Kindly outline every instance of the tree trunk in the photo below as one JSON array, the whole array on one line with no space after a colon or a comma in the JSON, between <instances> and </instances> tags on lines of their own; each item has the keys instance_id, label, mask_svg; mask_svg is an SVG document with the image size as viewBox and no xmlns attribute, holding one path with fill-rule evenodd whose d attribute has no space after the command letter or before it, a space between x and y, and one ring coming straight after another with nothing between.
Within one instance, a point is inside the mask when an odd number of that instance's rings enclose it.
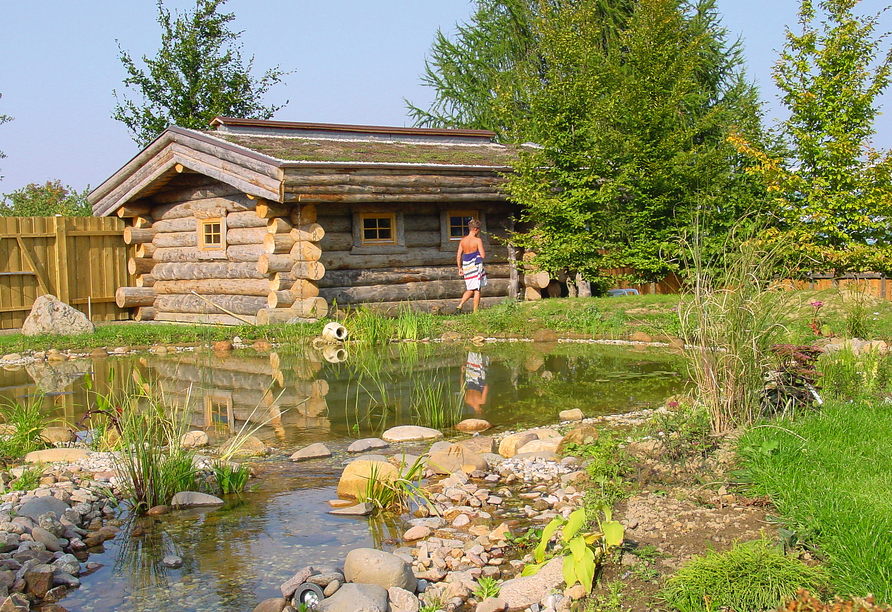
<instances>
[{"instance_id":1,"label":"tree trunk","mask_svg":"<svg viewBox=\"0 0 892 612\"><path fill-rule=\"evenodd\" d=\"M128 260L128 272L132 275L139 275L148 274L153 271L153 269L156 264L154 259L135 257L130 257Z\"/></svg>"},{"instance_id":2,"label":"tree trunk","mask_svg":"<svg viewBox=\"0 0 892 612\"><path fill-rule=\"evenodd\" d=\"M142 243L137 246L135 252L135 256L138 258L147 258L151 259L153 255L157 248L154 244L150 243Z\"/></svg>"},{"instance_id":3,"label":"tree trunk","mask_svg":"<svg viewBox=\"0 0 892 612\"><path fill-rule=\"evenodd\" d=\"M289 269L288 271L280 272L275 273L269 281L269 287L270 291L277 291L290 289L293 285L296 279Z\"/></svg>"},{"instance_id":4,"label":"tree trunk","mask_svg":"<svg viewBox=\"0 0 892 612\"><path fill-rule=\"evenodd\" d=\"M371 303L385 301L416 300L447 299L459 299L465 290L465 284L463 280L446 280L442 281L415 282L396 284L387 284L367 286L329 288L320 290L320 295L330 301L336 300L338 305L358 303ZM492 279L488 285L483 288L483 294L505 296L508 288L509 279Z\"/></svg>"},{"instance_id":5,"label":"tree trunk","mask_svg":"<svg viewBox=\"0 0 892 612\"><path fill-rule=\"evenodd\" d=\"M174 312L204 314L226 314L233 313L237 315L256 315L257 311L266 306L266 297L256 296L230 295L211 295L205 296L173 294L166 294L157 296L154 306L160 312Z\"/></svg>"},{"instance_id":6,"label":"tree trunk","mask_svg":"<svg viewBox=\"0 0 892 612\"><path fill-rule=\"evenodd\" d=\"M189 280L212 279L261 279L265 280L267 276L258 272L256 263L205 262L185 263L173 262L169 263L157 263L152 270L152 274L158 280Z\"/></svg>"},{"instance_id":7,"label":"tree trunk","mask_svg":"<svg viewBox=\"0 0 892 612\"><path fill-rule=\"evenodd\" d=\"M116 290L115 297L116 304L120 308L127 308L143 306L152 306L156 298L156 290L152 287L120 287Z\"/></svg>"},{"instance_id":8,"label":"tree trunk","mask_svg":"<svg viewBox=\"0 0 892 612\"><path fill-rule=\"evenodd\" d=\"M361 286L447 280L460 280L454 261L452 266L441 266L395 267L376 269L338 270L328 271L320 281L318 286L327 288L332 287ZM510 277L510 264L494 264L486 266L487 278L492 279Z\"/></svg>"},{"instance_id":9,"label":"tree trunk","mask_svg":"<svg viewBox=\"0 0 892 612\"><path fill-rule=\"evenodd\" d=\"M153 228L146 228L140 229L132 227L125 227L123 233L123 238L126 245L152 242L156 232Z\"/></svg>"},{"instance_id":10,"label":"tree trunk","mask_svg":"<svg viewBox=\"0 0 892 612\"><path fill-rule=\"evenodd\" d=\"M173 280L157 281L153 287L158 294L189 294L195 292L208 297L219 294L257 296L266 296L268 292L268 281L263 279L202 279L198 280Z\"/></svg>"},{"instance_id":11,"label":"tree trunk","mask_svg":"<svg viewBox=\"0 0 892 612\"><path fill-rule=\"evenodd\" d=\"M325 231L322 226L317 223L312 223L295 227L290 230L290 237L296 241L302 241L319 242L325 235Z\"/></svg>"},{"instance_id":12,"label":"tree trunk","mask_svg":"<svg viewBox=\"0 0 892 612\"><path fill-rule=\"evenodd\" d=\"M538 300L542 298L541 290L537 288L531 287L526 287L524 291L524 299L527 301Z\"/></svg>"},{"instance_id":13,"label":"tree trunk","mask_svg":"<svg viewBox=\"0 0 892 612\"><path fill-rule=\"evenodd\" d=\"M136 217L151 214L151 207L149 203L132 203L120 207L116 211L117 216L120 218Z\"/></svg>"}]
</instances>

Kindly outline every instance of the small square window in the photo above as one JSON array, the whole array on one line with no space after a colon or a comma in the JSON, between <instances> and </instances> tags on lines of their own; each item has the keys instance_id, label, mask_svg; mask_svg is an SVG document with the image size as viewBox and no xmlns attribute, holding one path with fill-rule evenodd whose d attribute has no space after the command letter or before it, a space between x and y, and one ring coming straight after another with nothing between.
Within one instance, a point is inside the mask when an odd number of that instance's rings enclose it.
<instances>
[{"instance_id":1,"label":"small square window","mask_svg":"<svg viewBox=\"0 0 892 612\"><path fill-rule=\"evenodd\" d=\"M468 234L469 228L469 222L473 219L479 217L479 211L450 211L447 213L448 225L448 235L450 241L460 241L464 236Z\"/></svg>"},{"instance_id":2,"label":"small square window","mask_svg":"<svg viewBox=\"0 0 892 612\"><path fill-rule=\"evenodd\" d=\"M395 214L391 213L383 214L364 214L360 215L361 227L361 243L365 245L368 244L396 244L395 229Z\"/></svg>"},{"instance_id":3,"label":"small square window","mask_svg":"<svg viewBox=\"0 0 892 612\"><path fill-rule=\"evenodd\" d=\"M234 431L235 427L233 419L233 408L232 399L230 394L213 394L204 396L205 428L221 431Z\"/></svg>"},{"instance_id":4,"label":"small square window","mask_svg":"<svg viewBox=\"0 0 892 612\"><path fill-rule=\"evenodd\" d=\"M212 219L203 219L198 221L198 236L199 248L206 250L223 250L226 248L225 239L225 222L223 218L214 218Z\"/></svg>"}]
</instances>

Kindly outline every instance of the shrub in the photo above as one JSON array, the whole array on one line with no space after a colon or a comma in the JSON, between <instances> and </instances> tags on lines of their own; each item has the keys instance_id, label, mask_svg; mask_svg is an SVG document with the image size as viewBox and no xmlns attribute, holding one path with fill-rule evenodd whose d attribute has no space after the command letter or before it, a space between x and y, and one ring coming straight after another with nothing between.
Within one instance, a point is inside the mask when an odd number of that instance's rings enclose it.
<instances>
[{"instance_id":1,"label":"shrub","mask_svg":"<svg viewBox=\"0 0 892 612\"><path fill-rule=\"evenodd\" d=\"M705 556L694 558L667 580L662 595L670 606L682 612L709 612L721 608L733 610L759 611L776 608L794 596L799 589L823 590L827 584L827 577L820 568L807 566L796 558L786 556L779 552L768 540L763 539L736 545L725 553L708 552Z\"/></svg>"}]
</instances>

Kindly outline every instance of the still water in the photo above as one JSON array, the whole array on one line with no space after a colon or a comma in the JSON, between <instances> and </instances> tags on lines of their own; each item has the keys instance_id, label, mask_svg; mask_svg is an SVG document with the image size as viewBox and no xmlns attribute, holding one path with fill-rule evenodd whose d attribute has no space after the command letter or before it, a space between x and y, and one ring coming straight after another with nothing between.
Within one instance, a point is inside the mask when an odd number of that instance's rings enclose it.
<instances>
[{"instance_id":1,"label":"still water","mask_svg":"<svg viewBox=\"0 0 892 612\"><path fill-rule=\"evenodd\" d=\"M103 565L61 602L70 611L249 611L261 599L277 596L278 586L304 565L341 564L349 549L361 546L392 548L399 544L399 523L326 515L347 455L345 449L354 439L375 436L394 425L419 424L443 429L449 437L453 423L471 416L488 419L498 431L555 423L559 411L578 407L588 416L627 412L656 405L684 387L682 360L664 350L595 344L397 344L372 351L323 353L312 350L218 354L206 351L74 361L52 367L42 364L0 373L0 397L22 401L45 392L45 410L55 418L76 425L94 398L83 382L88 371L95 391L113 393L137 383L164 395L167 402L186 408L194 427L205 429L219 441L246 427L277 451L258 463L257 488L217 509L176 513L152 519L131 519L120 536L106 543L106 552L89 558ZM286 459L295 449L321 440L335 453L331 459L294 464ZM166 554L180 555L185 565L174 571L159 564Z\"/></svg>"}]
</instances>

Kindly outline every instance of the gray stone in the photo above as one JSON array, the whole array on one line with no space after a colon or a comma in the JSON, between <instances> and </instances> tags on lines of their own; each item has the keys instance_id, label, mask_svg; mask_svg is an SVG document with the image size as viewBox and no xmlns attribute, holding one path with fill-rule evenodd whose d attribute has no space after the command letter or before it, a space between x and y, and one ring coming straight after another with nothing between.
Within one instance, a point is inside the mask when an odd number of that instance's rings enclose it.
<instances>
[{"instance_id":1,"label":"gray stone","mask_svg":"<svg viewBox=\"0 0 892 612\"><path fill-rule=\"evenodd\" d=\"M72 335L93 333L95 329L94 323L90 322L84 313L62 302L52 295L46 294L35 299L30 313L23 324L22 331L23 336L32 336L48 334L68 336Z\"/></svg>"},{"instance_id":2,"label":"gray stone","mask_svg":"<svg viewBox=\"0 0 892 612\"><path fill-rule=\"evenodd\" d=\"M64 554L52 563L53 566L59 570L75 576L79 575L81 568L80 563L77 558L70 554Z\"/></svg>"},{"instance_id":3,"label":"gray stone","mask_svg":"<svg viewBox=\"0 0 892 612\"><path fill-rule=\"evenodd\" d=\"M180 437L180 445L184 448L196 448L206 446L210 443L209 435L205 432L200 430L193 430L185 433Z\"/></svg>"},{"instance_id":4,"label":"gray stone","mask_svg":"<svg viewBox=\"0 0 892 612\"><path fill-rule=\"evenodd\" d=\"M7 553L16 550L19 544L19 536L13 533L0 532L0 553Z\"/></svg>"},{"instance_id":5,"label":"gray stone","mask_svg":"<svg viewBox=\"0 0 892 612\"><path fill-rule=\"evenodd\" d=\"M61 550L61 546L57 537L42 527L33 527L31 534L35 541L44 545L48 551L57 552Z\"/></svg>"},{"instance_id":6,"label":"gray stone","mask_svg":"<svg viewBox=\"0 0 892 612\"><path fill-rule=\"evenodd\" d=\"M304 582L317 585L324 588L331 583L336 581L342 583L346 580L342 572L320 572L319 574L311 575Z\"/></svg>"},{"instance_id":7,"label":"gray stone","mask_svg":"<svg viewBox=\"0 0 892 612\"><path fill-rule=\"evenodd\" d=\"M287 600L284 598L272 598L262 601L253 608L253 612L282 612L288 604Z\"/></svg>"},{"instance_id":8,"label":"gray stone","mask_svg":"<svg viewBox=\"0 0 892 612\"><path fill-rule=\"evenodd\" d=\"M419 612L420 608L420 603L415 594L398 587L392 587L387 590L391 609L391 612Z\"/></svg>"},{"instance_id":9,"label":"gray stone","mask_svg":"<svg viewBox=\"0 0 892 612\"><path fill-rule=\"evenodd\" d=\"M330 597L336 593L342 585L344 581L335 580L330 583L324 588L323 593L325 597Z\"/></svg>"},{"instance_id":10,"label":"gray stone","mask_svg":"<svg viewBox=\"0 0 892 612\"><path fill-rule=\"evenodd\" d=\"M559 419L562 421L582 421L585 417L584 413L580 409L575 409L565 410L559 412Z\"/></svg>"},{"instance_id":11,"label":"gray stone","mask_svg":"<svg viewBox=\"0 0 892 612\"><path fill-rule=\"evenodd\" d=\"M23 574L23 576L26 586L27 593L41 599L45 596L46 592L54 586L53 581L54 568L46 564L36 564L29 567Z\"/></svg>"},{"instance_id":12,"label":"gray stone","mask_svg":"<svg viewBox=\"0 0 892 612\"><path fill-rule=\"evenodd\" d=\"M507 603L507 610L513 612L523 610L539 603L544 593L550 592L563 582L563 557L558 556L552 559L536 574L532 576L514 578L503 583L498 597Z\"/></svg>"},{"instance_id":13,"label":"gray stone","mask_svg":"<svg viewBox=\"0 0 892 612\"><path fill-rule=\"evenodd\" d=\"M48 496L30 500L21 506L15 513L20 517L28 517L38 522L40 516L50 512L54 514L58 520L69 507L66 503L54 497Z\"/></svg>"},{"instance_id":14,"label":"gray stone","mask_svg":"<svg viewBox=\"0 0 892 612\"><path fill-rule=\"evenodd\" d=\"M39 526L57 537L63 537L66 530L65 526L61 522L52 512L47 512L39 517L38 522ZM62 516L66 516L64 512Z\"/></svg>"},{"instance_id":15,"label":"gray stone","mask_svg":"<svg viewBox=\"0 0 892 612\"><path fill-rule=\"evenodd\" d=\"M395 586L412 592L416 590L417 582L409 564L395 555L386 552L368 548L359 548L351 551L347 554L344 570L345 577L348 582L378 585L386 589Z\"/></svg>"},{"instance_id":16,"label":"gray stone","mask_svg":"<svg viewBox=\"0 0 892 612\"><path fill-rule=\"evenodd\" d=\"M348 584L341 586L334 595L323 600L317 607L319 612L387 612L389 607L388 602L388 592L383 587L373 584Z\"/></svg>"},{"instance_id":17,"label":"gray stone","mask_svg":"<svg viewBox=\"0 0 892 612\"><path fill-rule=\"evenodd\" d=\"M176 555L166 555L161 562L162 565L169 568L176 569L182 566L183 562L182 558Z\"/></svg>"},{"instance_id":18,"label":"gray stone","mask_svg":"<svg viewBox=\"0 0 892 612\"><path fill-rule=\"evenodd\" d=\"M53 582L54 586L65 586L73 588L77 588L81 585L81 581L78 578L71 574L57 569L57 570L53 572Z\"/></svg>"},{"instance_id":19,"label":"gray stone","mask_svg":"<svg viewBox=\"0 0 892 612\"><path fill-rule=\"evenodd\" d=\"M297 462L311 459L331 457L332 455L331 451L322 443L314 443L297 451L291 455L290 460Z\"/></svg>"},{"instance_id":20,"label":"gray stone","mask_svg":"<svg viewBox=\"0 0 892 612\"><path fill-rule=\"evenodd\" d=\"M388 442L400 442L424 440L438 439L443 437L443 433L438 430L426 427L409 425L391 427L382 434L382 438Z\"/></svg>"},{"instance_id":21,"label":"gray stone","mask_svg":"<svg viewBox=\"0 0 892 612\"><path fill-rule=\"evenodd\" d=\"M204 507L205 506L215 506L224 504L223 500L215 496L199 492L187 491L176 493L170 501L170 506L177 508Z\"/></svg>"},{"instance_id":22,"label":"gray stone","mask_svg":"<svg viewBox=\"0 0 892 612\"><path fill-rule=\"evenodd\" d=\"M416 525L407 530L403 535L403 539L408 542L425 538L432 534L431 529L423 525Z\"/></svg>"},{"instance_id":23,"label":"gray stone","mask_svg":"<svg viewBox=\"0 0 892 612\"><path fill-rule=\"evenodd\" d=\"M386 448L390 446L388 443L378 438L367 438L354 441L348 448L347 451L351 453L356 453L365 452L374 449Z\"/></svg>"},{"instance_id":24,"label":"gray stone","mask_svg":"<svg viewBox=\"0 0 892 612\"><path fill-rule=\"evenodd\" d=\"M313 566L308 566L296 572L295 575L280 586L280 590L284 598L289 599L293 596L298 586L304 583L315 572Z\"/></svg>"},{"instance_id":25,"label":"gray stone","mask_svg":"<svg viewBox=\"0 0 892 612\"><path fill-rule=\"evenodd\" d=\"M334 509L328 512L328 514L344 516L368 516L373 512L374 506L371 502L363 502L361 503L347 507Z\"/></svg>"},{"instance_id":26,"label":"gray stone","mask_svg":"<svg viewBox=\"0 0 892 612\"><path fill-rule=\"evenodd\" d=\"M504 612L508 607L506 602L502 599L498 597L489 597L480 602L476 607L475 612Z\"/></svg>"}]
</instances>

